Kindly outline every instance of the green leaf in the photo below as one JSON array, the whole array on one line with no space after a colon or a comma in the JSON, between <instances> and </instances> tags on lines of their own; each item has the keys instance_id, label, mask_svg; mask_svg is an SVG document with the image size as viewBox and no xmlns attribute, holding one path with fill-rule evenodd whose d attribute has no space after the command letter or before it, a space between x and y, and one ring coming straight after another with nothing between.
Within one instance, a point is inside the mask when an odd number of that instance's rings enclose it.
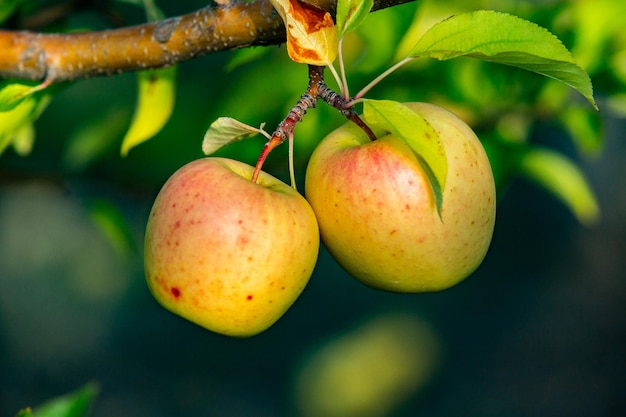
<instances>
[{"instance_id":1,"label":"green leaf","mask_svg":"<svg viewBox=\"0 0 626 417\"><path fill-rule=\"evenodd\" d=\"M32 411L30 408L26 408L19 411L16 417L33 417Z\"/></svg>"},{"instance_id":2,"label":"green leaf","mask_svg":"<svg viewBox=\"0 0 626 417\"><path fill-rule=\"evenodd\" d=\"M20 145L25 145L24 140L31 140L31 147L33 138L26 137L29 133L24 126L32 124L46 107L50 100L50 96L46 94L37 94L29 96L12 109L4 112L0 112L0 155L10 145L17 141L16 145L20 150ZM26 151L26 148L21 149Z\"/></svg>"},{"instance_id":3,"label":"green leaf","mask_svg":"<svg viewBox=\"0 0 626 417\"><path fill-rule=\"evenodd\" d=\"M365 19L369 13L373 5L373 0L339 0L337 3L336 22L339 38L341 38L345 33L356 29Z\"/></svg>"},{"instance_id":4,"label":"green leaf","mask_svg":"<svg viewBox=\"0 0 626 417\"><path fill-rule=\"evenodd\" d=\"M154 0L143 0L143 5L145 9L147 19L152 22L165 19L165 15L162 11L156 4Z\"/></svg>"},{"instance_id":5,"label":"green leaf","mask_svg":"<svg viewBox=\"0 0 626 417\"><path fill-rule=\"evenodd\" d=\"M565 204L583 225L593 225L599 220L600 210L595 195L579 167L572 161L560 153L540 147L535 147L523 154L520 161L520 170L523 175L541 186Z\"/></svg>"},{"instance_id":6,"label":"green leaf","mask_svg":"<svg viewBox=\"0 0 626 417\"><path fill-rule=\"evenodd\" d=\"M42 84L38 82L5 80L0 82L0 112L5 112L13 109L29 97L35 93L42 90Z\"/></svg>"},{"instance_id":7,"label":"green leaf","mask_svg":"<svg viewBox=\"0 0 626 417\"><path fill-rule=\"evenodd\" d=\"M129 115L127 110L119 106L114 106L84 120L78 121L72 130L68 134L63 151L62 158L62 163L65 170L75 173L82 171L95 162L99 160L108 154L115 151L119 137L123 135L127 128ZM101 128L106 125L105 129Z\"/></svg>"},{"instance_id":8,"label":"green leaf","mask_svg":"<svg viewBox=\"0 0 626 417\"><path fill-rule=\"evenodd\" d=\"M202 148L204 154L208 155L212 154L221 148L229 144L237 142L256 135L260 133L269 138L269 134L263 130L264 123L258 129L245 124L229 117L220 117L211 124L204 137Z\"/></svg>"},{"instance_id":9,"label":"green leaf","mask_svg":"<svg viewBox=\"0 0 626 417\"><path fill-rule=\"evenodd\" d=\"M603 139L601 122L596 112L591 112L589 109L578 106L568 106L559 113L559 118L563 123L576 144L581 151L590 154L597 154L601 151L603 143Z\"/></svg>"},{"instance_id":10,"label":"green leaf","mask_svg":"<svg viewBox=\"0 0 626 417\"><path fill-rule=\"evenodd\" d=\"M138 85L139 83L138 101L132 123L122 142L121 151L121 156L126 156L130 149L148 140L157 134L163 127L169 119L172 113L175 101L175 89L176 67L171 67L163 69L143 71L138 73Z\"/></svg>"},{"instance_id":11,"label":"green leaf","mask_svg":"<svg viewBox=\"0 0 626 417\"><path fill-rule=\"evenodd\" d=\"M85 416L98 393L99 389L96 384L92 383L86 385L82 388L70 394L53 399L35 408L32 417L81 417Z\"/></svg>"},{"instance_id":12,"label":"green leaf","mask_svg":"<svg viewBox=\"0 0 626 417\"><path fill-rule=\"evenodd\" d=\"M12 146L14 150L17 154L21 156L25 156L29 155L32 150L34 144L35 134L35 129L32 122L27 122L22 125L14 131L12 141Z\"/></svg>"},{"instance_id":13,"label":"green leaf","mask_svg":"<svg viewBox=\"0 0 626 417\"><path fill-rule=\"evenodd\" d=\"M575 63L571 54L558 38L544 28L526 20L512 15L491 11L477 11L451 17L433 26L420 38L410 53L410 57L428 57L444 60L464 56L517 67L538 73L565 83L578 91L598 110L594 100L591 81L587 73Z\"/></svg>"},{"instance_id":14,"label":"green leaf","mask_svg":"<svg viewBox=\"0 0 626 417\"><path fill-rule=\"evenodd\" d=\"M435 129L421 116L403 104L395 101L385 100L364 100L363 115L368 125L372 128L385 130L404 140L415 154L428 178L432 190L438 213L441 218L441 212L443 201L443 194L447 173L447 162L445 150Z\"/></svg>"}]
</instances>

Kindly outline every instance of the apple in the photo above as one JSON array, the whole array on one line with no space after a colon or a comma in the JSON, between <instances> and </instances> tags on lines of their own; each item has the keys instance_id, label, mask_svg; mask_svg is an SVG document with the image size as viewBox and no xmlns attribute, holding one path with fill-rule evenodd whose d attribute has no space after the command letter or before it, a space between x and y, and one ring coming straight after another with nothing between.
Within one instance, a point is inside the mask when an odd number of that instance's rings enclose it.
<instances>
[{"instance_id":1,"label":"apple","mask_svg":"<svg viewBox=\"0 0 626 417\"><path fill-rule=\"evenodd\" d=\"M415 154L402 139L389 134L371 142L359 127L349 123L332 132L317 146L310 159L305 178L305 194L317 217L323 243L334 258L352 276L367 285L379 289L398 292L428 292L446 289L458 283L474 271L486 255L494 229L496 199L494 181L488 158L479 140L471 129L458 117L444 108L426 103L404 103L427 120L438 133L446 153L448 168L440 219L428 180Z\"/></svg>"},{"instance_id":2,"label":"apple","mask_svg":"<svg viewBox=\"0 0 626 417\"><path fill-rule=\"evenodd\" d=\"M296 190L265 172L261 172L256 183L250 180L254 168L241 162L222 158L211 157L193 161L176 171L163 186L154 203L148 220L145 239L145 271L148 285L155 298L168 310L212 331L230 336L245 337L260 333L276 322L296 300L305 287L313 271L319 251L319 231L315 216L309 204Z\"/></svg>"}]
</instances>

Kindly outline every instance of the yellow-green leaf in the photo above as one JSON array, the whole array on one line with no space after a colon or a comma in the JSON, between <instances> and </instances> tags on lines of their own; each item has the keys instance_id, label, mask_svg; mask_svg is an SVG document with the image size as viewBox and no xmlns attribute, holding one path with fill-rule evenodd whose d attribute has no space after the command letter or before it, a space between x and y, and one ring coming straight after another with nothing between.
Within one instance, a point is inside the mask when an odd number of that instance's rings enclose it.
<instances>
[{"instance_id":1,"label":"yellow-green leaf","mask_svg":"<svg viewBox=\"0 0 626 417\"><path fill-rule=\"evenodd\" d=\"M202 146L203 154L210 155L226 145L240 141L258 134L262 134L269 138L269 134L263 131L264 123L258 129L245 124L229 117L221 117L212 123L205 134Z\"/></svg>"},{"instance_id":2,"label":"yellow-green leaf","mask_svg":"<svg viewBox=\"0 0 626 417\"><path fill-rule=\"evenodd\" d=\"M27 122L14 131L12 142L12 146L16 153L21 156L27 156L32 150L34 144L35 134L35 129L32 122Z\"/></svg>"},{"instance_id":3,"label":"yellow-green leaf","mask_svg":"<svg viewBox=\"0 0 626 417\"><path fill-rule=\"evenodd\" d=\"M354 30L363 22L369 13L373 5L373 0L338 0L337 4L336 23L338 32L340 38L347 32Z\"/></svg>"},{"instance_id":4,"label":"yellow-green leaf","mask_svg":"<svg viewBox=\"0 0 626 417\"><path fill-rule=\"evenodd\" d=\"M30 96L42 89L40 82L22 81L4 80L0 82L0 112L4 112L12 110Z\"/></svg>"},{"instance_id":5,"label":"yellow-green leaf","mask_svg":"<svg viewBox=\"0 0 626 417\"><path fill-rule=\"evenodd\" d=\"M170 67L165 69L144 71L138 73L138 100L133 119L131 125L122 142L121 151L121 156L126 156L129 150L138 145L150 139L160 131L169 119L173 110L175 99L175 87L176 67Z\"/></svg>"},{"instance_id":6,"label":"yellow-green leaf","mask_svg":"<svg viewBox=\"0 0 626 417\"><path fill-rule=\"evenodd\" d=\"M10 110L6 111L0 112L0 154L10 145L11 145L17 140L17 150L28 150L24 146L26 144L25 140L31 142L28 146L32 146L33 137L27 137L34 132L29 133L27 125L32 125L33 121L40 115L50 101L50 97L46 94L38 94L34 95L30 95Z\"/></svg>"},{"instance_id":7,"label":"yellow-green leaf","mask_svg":"<svg viewBox=\"0 0 626 417\"><path fill-rule=\"evenodd\" d=\"M595 195L579 167L572 161L560 153L545 148L535 147L523 154L520 161L520 167L521 173L541 186L567 206L582 224L591 225L597 222L600 216L600 210Z\"/></svg>"}]
</instances>

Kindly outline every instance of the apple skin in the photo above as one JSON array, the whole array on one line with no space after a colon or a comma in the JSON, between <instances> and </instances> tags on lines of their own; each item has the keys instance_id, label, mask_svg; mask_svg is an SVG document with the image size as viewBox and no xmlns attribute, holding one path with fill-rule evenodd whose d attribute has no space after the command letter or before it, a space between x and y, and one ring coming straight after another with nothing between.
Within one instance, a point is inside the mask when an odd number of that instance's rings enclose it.
<instances>
[{"instance_id":1,"label":"apple skin","mask_svg":"<svg viewBox=\"0 0 626 417\"><path fill-rule=\"evenodd\" d=\"M358 126L349 123L332 132L317 147L310 158L305 181L305 194L317 217L323 243L339 264L356 279L369 286L383 290L412 293L439 291L453 286L471 274L483 260L489 247L494 228L496 196L493 176L487 156L479 140L471 129L454 114L438 106L425 103L404 103L427 120L440 136L448 161L448 173L443 193L442 218L438 214L428 180L416 156L404 141L390 134L371 142Z\"/></svg>"},{"instance_id":2,"label":"apple skin","mask_svg":"<svg viewBox=\"0 0 626 417\"><path fill-rule=\"evenodd\" d=\"M145 269L148 286L157 301L170 311L212 331L230 336L245 337L260 333L276 322L296 300L305 287L315 266L319 250L319 231L315 216L309 204L295 189L262 171L256 184L251 181L253 167L238 161L221 158L203 158L187 164L174 173L163 186L154 203L148 220L145 239Z\"/></svg>"}]
</instances>

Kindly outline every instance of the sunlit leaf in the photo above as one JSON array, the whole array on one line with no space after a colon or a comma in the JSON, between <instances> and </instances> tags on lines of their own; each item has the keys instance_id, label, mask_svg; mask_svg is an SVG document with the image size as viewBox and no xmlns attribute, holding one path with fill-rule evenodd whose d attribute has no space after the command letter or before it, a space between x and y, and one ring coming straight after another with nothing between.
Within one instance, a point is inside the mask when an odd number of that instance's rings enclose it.
<instances>
[{"instance_id":1,"label":"sunlit leaf","mask_svg":"<svg viewBox=\"0 0 626 417\"><path fill-rule=\"evenodd\" d=\"M512 15L491 11L477 11L451 17L435 25L422 36L410 53L412 57L428 57L445 60L461 56L465 56L517 67L538 73L560 81L576 89L597 109L593 96L592 84L587 73L575 63L571 54L558 38L547 30L531 22Z\"/></svg>"},{"instance_id":2,"label":"sunlit leaf","mask_svg":"<svg viewBox=\"0 0 626 417\"><path fill-rule=\"evenodd\" d=\"M383 129L403 139L413 151L420 163L429 181L433 194L438 212L440 216L443 202L443 194L447 173L447 162L445 150L435 129L421 116L401 103L388 100L364 100L363 115L369 127Z\"/></svg>"},{"instance_id":3,"label":"sunlit leaf","mask_svg":"<svg viewBox=\"0 0 626 417\"><path fill-rule=\"evenodd\" d=\"M17 417L33 417L33 414L31 409L29 408L24 409L20 410L16 416Z\"/></svg>"},{"instance_id":4,"label":"sunlit leaf","mask_svg":"<svg viewBox=\"0 0 626 417\"><path fill-rule=\"evenodd\" d=\"M84 417L98 394L99 390L96 384L91 383L86 385L82 388L70 394L53 399L40 406L35 408L32 414L35 417Z\"/></svg>"},{"instance_id":5,"label":"sunlit leaf","mask_svg":"<svg viewBox=\"0 0 626 417\"><path fill-rule=\"evenodd\" d=\"M18 155L23 156L27 156L32 150L34 144L35 134L35 129L32 122L27 122L14 131L13 136L12 142L12 146L14 150Z\"/></svg>"},{"instance_id":6,"label":"sunlit leaf","mask_svg":"<svg viewBox=\"0 0 626 417\"><path fill-rule=\"evenodd\" d=\"M596 154L602 149L603 139L600 120L596 112L592 112L585 108L578 106L568 106L559 113L559 118L563 123L576 144L582 152Z\"/></svg>"},{"instance_id":7,"label":"sunlit leaf","mask_svg":"<svg viewBox=\"0 0 626 417\"><path fill-rule=\"evenodd\" d=\"M21 141L25 139L23 135L28 132L23 130L25 125L31 125L37 118L45 108L50 101L50 97L46 94L38 94L29 96L23 100L16 106L9 111L0 112L0 154L10 145L16 140Z\"/></svg>"},{"instance_id":8,"label":"sunlit leaf","mask_svg":"<svg viewBox=\"0 0 626 417\"><path fill-rule=\"evenodd\" d=\"M617 34L621 33L624 25L622 16L626 15L626 2L611 0L596 0L592 1L575 1L570 3L566 10L574 26L575 40L571 51L581 66L590 74L594 74L603 69L609 55L607 51Z\"/></svg>"},{"instance_id":9,"label":"sunlit leaf","mask_svg":"<svg viewBox=\"0 0 626 417\"><path fill-rule=\"evenodd\" d=\"M286 29L288 55L293 61L312 65L327 66L333 62L338 52L338 38L337 29L330 14L326 11L316 6L300 0L270 0L272 4L284 21Z\"/></svg>"},{"instance_id":10,"label":"sunlit leaf","mask_svg":"<svg viewBox=\"0 0 626 417\"><path fill-rule=\"evenodd\" d=\"M612 113L618 117L626 118L626 93L621 93L611 95L607 99L607 108L609 108Z\"/></svg>"},{"instance_id":11,"label":"sunlit leaf","mask_svg":"<svg viewBox=\"0 0 626 417\"><path fill-rule=\"evenodd\" d=\"M206 155L212 154L221 148L229 144L234 143L261 133L266 137L270 136L263 130L264 123L258 129L240 122L230 117L221 117L212 123L205 134L202 146L203 153Z\"/></svg>"},{"instance_id":12,"label":"sunlit leaf","mask_svg":"<svg viewBox=\"0 0 626 417\"><path fill-rule=\"evenodd\" d=\"M121 156L126 156L129 150L138 145L150 139L160 131L169 119L173 110L175 99L175 89L176 67L170 67L165 69L144 71L138 73L138 100L132 123L122 142L121 151Z\"/></svg>"},{"instance_id":13,"label":"sunlit leaf","mask_svg":"<svg viewBox=\"0 0 626 417\"><path fill-rule=\"evenodd\" d=\"M13 109L34 93L41 91L41 82L21 81L13 81L5 80L0 82L0 112L5 112Z\"/></svg>"},{"instance_id":14,"label":"sunlit leaf","mask_svg":"<svg viewBox=\"0 0 626 417\"><path fill-rule=\"evenodd\" d=\"M582 224L591 225L597 222L600 216L600 210L595 195L578 165L560 153L544 148L534 147L521 156L520 165L521 173L541 186L565 204Z\"/></svg>"},{"instance_id":15,"label":"sunlit leaf","mask_svg":"<svg viewBox=\"0 0 626 417\"><path fill-rule=\"evenodd\" d=\"M340 0L337 2L336 23L339 38L341 38L345 33L356 29L365 19L369 13L373 5L373 0Z\"/></svg>"}]
</instances>

